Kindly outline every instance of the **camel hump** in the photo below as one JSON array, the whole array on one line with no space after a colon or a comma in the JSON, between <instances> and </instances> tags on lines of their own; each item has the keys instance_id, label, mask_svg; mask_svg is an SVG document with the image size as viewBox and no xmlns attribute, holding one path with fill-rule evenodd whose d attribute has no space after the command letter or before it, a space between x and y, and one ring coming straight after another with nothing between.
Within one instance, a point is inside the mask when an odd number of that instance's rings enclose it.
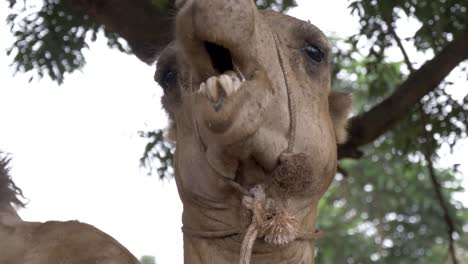
<instances>
[{"instance_id":1,"label":"camel hump","mask_svg":"<svg viewBox=\"0 0 468 264\"><path fill-rule=\"evenodd\" d=\"M61 261L66 260L66 263L74 264L83 263L85 264L90 263L137 264L139 262L127 249L111 236L91 225L75 221L60 222L56 221L51 221L38 225L32 233L35 239L33 239L34 243L28 251L27 258L36 259L37 263L62 263ZM38 258L42 261L37 262Z\"/></svg>"}]
</instances>

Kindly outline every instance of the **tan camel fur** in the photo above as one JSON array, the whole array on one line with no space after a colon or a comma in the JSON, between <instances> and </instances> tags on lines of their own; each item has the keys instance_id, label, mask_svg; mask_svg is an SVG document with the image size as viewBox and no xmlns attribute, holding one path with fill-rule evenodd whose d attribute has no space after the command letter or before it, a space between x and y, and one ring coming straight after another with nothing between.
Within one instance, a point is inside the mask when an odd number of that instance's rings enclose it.
<instances>
[{"instance_id":1,"label":"tan camel fur","mask_svg":"<svg viewBox=\"0 0 468 264\"><path fill-rule=\"evenodd\" d=\"M0 162L0 264L138 264L138 260L123 246L109 235L90 225L76 221L61 222L51 221L43 223L23 221L16 212L15 207L23 207L24 205L18 197L22 195L20 189L16 187L9 175L8 166L8 159L1 157Z\"/></svg>"},{"instance_id":2,"label":"tan camel fur","mask_svg":"<svg viewBox=\"0 0 468 264\"><path fill-rule=\"evenodd\" d=\"M175 40L159 57L155 79L164 88L163 105L170 117L169 138L177 145L174 160L175 175L179 193L184 206L183 221L185 263L245 263L248 258L240 257L241 250L244 254L252 243L248 238L253 234L254 245L251 263L313 263L316 214L318 203L334 177L337 165L337 144L346 140L345 126L351 103L350 95L330 91L330 44L324 34L312 24L272 11L259 11L252 0L184 0L176 2L177 8Z\"/></svg>"}]
</instances>

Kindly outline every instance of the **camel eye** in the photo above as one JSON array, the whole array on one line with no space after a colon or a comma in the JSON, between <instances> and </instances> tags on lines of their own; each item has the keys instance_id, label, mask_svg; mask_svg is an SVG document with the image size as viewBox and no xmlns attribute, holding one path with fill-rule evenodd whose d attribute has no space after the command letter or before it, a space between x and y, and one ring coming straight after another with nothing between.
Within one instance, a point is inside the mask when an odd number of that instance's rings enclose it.
<instances>
[{"instance_id":1,"label":"camel eye","mask_svg":"<svg viewBox=\"0 0 468 264\"><path fill-rule=\"evenodd\" d=\"M325 55L323 51L318 47L314 45L308 45L303 49L309 58L316 62L320 62L324 59Z\"/></svg>"},{"instance_id":2,"label":"camel eye","mask_svg":"<svg viewBox=\"0 0 468 264\"><path fill-rule=\"evenodd\" d=\"M176 71L171 70L167 70L163 75L160 82L159 82L165 93L169 88L174 86L176 81L177 75Z\"/></svg>"}]
</instances>

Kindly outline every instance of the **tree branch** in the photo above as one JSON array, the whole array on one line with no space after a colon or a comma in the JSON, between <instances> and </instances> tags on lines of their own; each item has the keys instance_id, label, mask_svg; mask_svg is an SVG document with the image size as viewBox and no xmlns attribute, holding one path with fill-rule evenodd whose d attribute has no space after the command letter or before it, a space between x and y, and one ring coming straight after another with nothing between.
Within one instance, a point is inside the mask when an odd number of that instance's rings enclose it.
<instances>
[{"instance_id":1,"label":"tree branch","mask_svg":"<svg viewBox=\"0 0 468 264\"><path fill-rule=\"evenodd\" d=\"M352 153L357 151L350 151L371 142L383 134L404 118L411 109L419 102L422 97L435 89L455 67L468 58L468 27L464 27L466 28L449 44L431 60L426 62L423 66L409 75L407 79L397 88L393 94L370 110L351 119L349 131L350 136L348 142L340 147L340 158L350 157L347 153Z\"/></svg>"},{"instance_id":2,"label":"tree branch","mask_svg":"<svg viewBox=\"0 0 468 264\"><path fill-rule=\"evenodd\" d=\"M393 26L390 18L386 18L385 21L389 32L393 37L397 44L404 58L404 60L410 72L410 73L414 73L415 71L408 54L406 51L400 38L396 32Z\"/></svg>"},{"instance_id":3,"label":"tree branch","mask_svg":"<svg viewBox=\"0 0 468 264\"><path fill-rule=\"evenodd\" d=\"M136 56L143 61L147 63L152 63L161 50L173 39L173 25L171 16L175 13L174 4L174 0L169 0L164 4L157 5L151 0L140 0L136 1L130 0L73 0L75 4L82 8L84 12L93 17L100 23L104 25L122 37L128 42ZM159 2L164 3L164 1Z\"/></svg>"}]
</instances>

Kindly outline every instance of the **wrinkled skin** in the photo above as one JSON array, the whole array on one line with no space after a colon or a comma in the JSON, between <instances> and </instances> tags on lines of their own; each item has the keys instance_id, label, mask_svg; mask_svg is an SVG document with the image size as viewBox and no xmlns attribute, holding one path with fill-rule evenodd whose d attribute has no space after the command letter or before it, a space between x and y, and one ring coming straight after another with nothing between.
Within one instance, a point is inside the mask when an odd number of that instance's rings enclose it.
<instances>
[{"instance_id":1,"label":"wrinkled skin","mask_svg":"<svg viewBox=\"0 0 468 264\"><path fill-rule=\"evenodd\" d=\"M168 137L176 143L174 166L177 185L184 208L183 218L185 263L238 263L243 234L251 221L251 216L241 204L242 195L230 185L228 181L235 181L247 189L270 182L276 170L289 154L300 153L307 157L307 174L301 175L313 184L307 189L285 196L281 188L274 184L266 187L267 196L282 203L298 222L300 232L311 232L315 230L316 212L319 199L327 189L335 174L337 162L337 144L345 139L345 124L350 105L350 96L330 91L330 44L322 32L312 24L272 11L258 11L252 0L223 1L215 0L177 1L179 10L176 20L175 42L162 53L158 62L155 78L164 89L163 105L172 121ZM296 240L281 246L273 246L259 238L254 246L252 263L313 263L314 253L314 242L309 240ZM291 130L295 129L295 136L291 137Z\"/></svg>"}]
</instances>

